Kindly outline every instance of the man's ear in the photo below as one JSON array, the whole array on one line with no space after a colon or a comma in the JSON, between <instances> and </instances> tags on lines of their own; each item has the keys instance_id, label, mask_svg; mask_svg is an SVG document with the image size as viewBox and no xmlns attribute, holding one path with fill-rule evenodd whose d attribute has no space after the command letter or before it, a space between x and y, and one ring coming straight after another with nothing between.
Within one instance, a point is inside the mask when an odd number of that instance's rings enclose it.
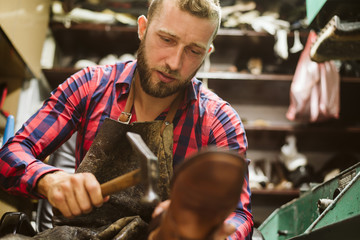
<instances>
[{"instance_id":1,"label":"man's ear","mask_svg":"<svg viewBox=\"0 0 360 240\"><path fill-rule=\"evenodd\" d=\"M146 17L143 15L142 15L138 17L138 36L140 40L142 40L145 34L147 26L148 21Z\"/></svg>"},{"instance_id":2,"label":"man's ear","mask_svg":"<svg viewBox=\"0 0 360 240\"><path fill-rule=\"evenodd\" d=\"M208 50L208 54L212 54L210 53L214 52L215 48L213 44L210 44L210 46Z\"/></svg>"}]
</instances>

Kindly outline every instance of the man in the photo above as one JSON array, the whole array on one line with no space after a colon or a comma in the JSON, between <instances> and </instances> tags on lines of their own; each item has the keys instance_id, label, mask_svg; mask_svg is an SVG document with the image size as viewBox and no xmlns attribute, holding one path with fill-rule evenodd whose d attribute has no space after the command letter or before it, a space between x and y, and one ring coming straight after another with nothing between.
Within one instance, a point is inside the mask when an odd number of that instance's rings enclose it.
<instances>
[{"instance_id":1,"label":"man","mask_svg":"<svg viewBox=\"0 0 360 240\"><path fill-rule=\"evenodd\" d=\"M236 150L243 155L247 148L245 133L240 119L235 110L213 93L203 87L194 77L207 55L212 49L212 43L220 24L220 9L218 0L153 0L149 8L148 19L142 15L138 20L138 34L141 41L137 61L87 68L75 74L56 89L38 112L27 121L14 137L7 142L0 154L1 186L8 191L31 197L44 197L67 218L91 212L93 208L103 205L110 197L102 197L99 183L94 175L90 173L69 174L41 162L77 130L76 166L78 166L89 149L105 118L118 119L124 110L132 92L133 100L125 116L130 123L164 120L169 114L176 99L181 100L172 120L174 126L173 135L173 165L177 165L186 157L207 145L214 145ZM250 239L253 224L250 209L250 191L246 177L237 210L230 215L223 227L219 229L218 240L232 234L229 239ZM231 226L236 226L236 231L233 235Z\"/></svg>"}]
</instances>

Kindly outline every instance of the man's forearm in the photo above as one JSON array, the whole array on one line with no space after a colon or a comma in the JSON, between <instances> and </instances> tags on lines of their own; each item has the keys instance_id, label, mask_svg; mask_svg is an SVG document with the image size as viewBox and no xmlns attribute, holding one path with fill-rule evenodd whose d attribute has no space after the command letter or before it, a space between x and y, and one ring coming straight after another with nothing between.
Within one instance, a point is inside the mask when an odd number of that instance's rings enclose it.
<instances>
[{"instance_id":1,"label":"man's forearm","mask_svg":"<svg viewBox=\"0 0 360 240\"><path fill-rule=\"evenodd\" d=\"M15 193L26 197L35 198L43 197L37 193L35 189L38 179L45 174L49 172L57 171L58 169L52 166L46 164L39 160L35 159L33 155L29 153L30 151L24 150L25 146L15 141L14 142L8 143L1 149L0 154L0 165L1 173L0 184L3 189L11 193Z\"/></svg>"}]
</instances>

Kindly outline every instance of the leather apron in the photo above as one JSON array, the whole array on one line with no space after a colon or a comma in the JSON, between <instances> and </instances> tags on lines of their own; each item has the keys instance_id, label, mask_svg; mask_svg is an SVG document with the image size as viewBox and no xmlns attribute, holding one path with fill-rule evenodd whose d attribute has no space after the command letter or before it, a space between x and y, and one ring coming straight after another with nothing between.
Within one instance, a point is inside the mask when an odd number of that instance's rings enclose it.
<instances>
[{"instance_id":1,"label":"leather apron","mask_svg":"<svg viewBox=\"0 0 360 240\"><path fill-rule=\"evenodd\" d=\"M173 172L172 162L173 154L173 126L172 122L180 103L183 98L183 94L179 95L172 104L165 120L164 121L138 122L129 124L134 98L134 86L132 84L127 102L125 108L118 121L107 118L102 125L89 150L77 170L76 173L87 172L92 172L100 183L100 184L136 169L140 166L139 160L126 137L126 133L130 131L139 134L152 152L157 156L159 167L158 195L162 201L169 198L170 186L170 182ZM155 206L141 203L140 199L144 196L144 187L141 183L110 196L110 200L98 208L94 208L92 212L88 214L79 216L72 219L68 219L59 214L55 214L53 220L54 226L67 226L67 230L73 239L115 239L138 240L147 238L147 234L148 224L151 219L151 215ZM89 231L81 233L78 227L89 229Z\"/></svg>"}]
</instances>

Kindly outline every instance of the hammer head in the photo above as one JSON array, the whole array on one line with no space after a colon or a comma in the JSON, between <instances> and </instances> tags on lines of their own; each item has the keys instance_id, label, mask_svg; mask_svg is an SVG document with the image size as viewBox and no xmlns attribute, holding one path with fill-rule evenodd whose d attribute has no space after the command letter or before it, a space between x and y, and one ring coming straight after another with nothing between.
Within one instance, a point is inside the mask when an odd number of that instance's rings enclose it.
<instances>
[{"instance_id":1,"label":"hammer head","mask_svg":"<svg viewBox=\"0 0 360 240\"><path fill-rule=\"evenodd\" d=\"M140 167L141 179L145 186L145 194L142 199L142 202L146 204L156 204L160 202L160 198L156 192L159 175L158 164L158 159L151 151L145 143L140 135L132 132L127 132L126 134L129 141L133 147L136 152L140 153L141 157L140 158Z\"/></svg>"}]
</instances>

